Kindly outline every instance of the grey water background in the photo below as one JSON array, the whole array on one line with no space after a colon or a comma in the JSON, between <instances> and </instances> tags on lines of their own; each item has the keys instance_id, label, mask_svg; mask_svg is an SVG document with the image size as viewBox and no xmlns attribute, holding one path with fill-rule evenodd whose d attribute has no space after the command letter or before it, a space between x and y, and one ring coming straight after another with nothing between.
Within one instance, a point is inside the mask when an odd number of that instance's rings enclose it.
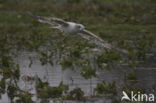
<instances>
[{"instance_id":1,"label":"grey water background","mask_svg":"<svg viewBox=\"0 0 156 103\"><path fill-rule=\"evenodd\" d=\"M50 84L50 86L58 86L61 81L63 81L63 83L69 85L69 89L71 90L77 87L79 87L84 91L86 96L89 96L94 94L94 92L93 88L95 88L97 83L99 83L103 81L103 80L107 83L114 81L116 81L117 88L120 94L122 93L121 88L121 84L123 84L125 78L123 77L132 69L126 65L123 64L122 66L114 68L109 71L107 70L97 71L97 77L91 79L92 85L90 85L90 79L87 80L82 77L79 70L75 71L73 71L70 69L62 70L62 69L61 65L55 63L55 59L54 61L54 65L53 66L49 65L46 65L42 66L40 62L37 58L38 58L38 55L34 53L25 52L20 54L19 55L15 60L16 63L20 65L21 71L21 78L19 82L18 84L20 88L24 90L28 90L32 92L33 93L35 93L35 87L34 89L35 82L33 81L24 81L22 78L24 76L37 76L43 80L44 81L48 81ZM136 67L135 69L137 73L137 80L138 82L136 86L144 89L150 93L152 92L155 93L153 86L156 86L156 65L154 62L156 60L156 56L154 55L153 55L149 58L149 62L151 60L150 65L152 66L148 66L145 64L144 66ZM102 97L98 97L100 98L91 98L86 101L86 103L104 103L102 102L108 103L110 102L109 99L106 99ZM8 97L5 93L2 97L2 100L1 98L0 103L9 103ZM32 67L29 67L30 61L29 57L32 57L33 63L31 66ZM67 101L64 103L74 103L74 101ZM37 101L37 99L36 97L32 98ZM53 103L52 100L51 103ZM80 103L80 102L81 101L77 102Z\"/></svg>"}]
</instances>

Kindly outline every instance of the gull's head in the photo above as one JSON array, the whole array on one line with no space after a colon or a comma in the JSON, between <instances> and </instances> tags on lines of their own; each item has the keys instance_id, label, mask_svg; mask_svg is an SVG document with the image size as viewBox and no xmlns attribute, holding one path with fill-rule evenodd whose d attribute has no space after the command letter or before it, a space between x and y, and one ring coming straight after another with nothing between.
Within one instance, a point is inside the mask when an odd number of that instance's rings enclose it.
<instances>
[{"instance_id":1,"label":"gull's head","mask_svg":"<svg viewBox=\"0 0 156 103\"><path fill-rule=\"evenodd\" d=\"M80 29L80 31L84 29L85 28L82 24L78 24L77 23L76 28L78 28L79 31Z\"/></svg>"}]
</instances>

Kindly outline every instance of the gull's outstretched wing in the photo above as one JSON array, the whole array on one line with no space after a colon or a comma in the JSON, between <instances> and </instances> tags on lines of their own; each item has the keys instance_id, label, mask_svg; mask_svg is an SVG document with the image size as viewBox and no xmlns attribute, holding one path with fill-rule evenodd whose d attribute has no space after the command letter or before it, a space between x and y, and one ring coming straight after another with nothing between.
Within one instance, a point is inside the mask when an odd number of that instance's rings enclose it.
<instances>
[{"instance_id":1,"label":"gull's outstretched wing","mask_svg":"<svg viewBox=\"0 0 156 103\"><path fill-rule=\"evenodd\" d=\"M83 34L81 36L86 39L91 40L101 41L99 42L102 43L102 47L103 46L107 49L111 49L112 47L113 46L103 40L102 39L91 32L86 30L81 30L83 31L79 32Z\"/></svg>"},{"instance_id":2,"label":"gull's outstretched wing","mask_svg":"<svg viewBox=\"0 0 156 103\"><path fill-rule=\"evenodd\" d=\"M101 46L109 50L112 49L113 49L125 55L129 55L128 51L127 51L123 49L118 48L103 40L102 39L91 32L87 30L83 30L79 33L82 33L80 35L84 38L92 41L93 39L93 41L96 40L98 42L100 42Z\"/></svg>"},{"instance_id":3,"label":"gull's outstretched wing","mask_svg":"<svg viewBox=\"0 0 156 103\"><path fill-rule=\"evenodd\" d=\"M83 34L85 34L89 36L93 37L98 40L102 42L104 42L102 39L91 32L87 30L85 30L85 29L80 32Z\"/></svg>"},{"instance_id":4,"label":"gull's outstretched wing","mask_svg":"<svg viewBox=\"0 0 156 103\"><path fill-rule=\"evenodd\" d=\"M53 17L49 18L45 17L37 16L34 15L29 12L27 12L27 16L28 15L32 17L42 23L47 23L52 25L57 24L65 26L68 26L68 23L61 19L57 18L51 18Z\"/></svg>"}]
</instances>

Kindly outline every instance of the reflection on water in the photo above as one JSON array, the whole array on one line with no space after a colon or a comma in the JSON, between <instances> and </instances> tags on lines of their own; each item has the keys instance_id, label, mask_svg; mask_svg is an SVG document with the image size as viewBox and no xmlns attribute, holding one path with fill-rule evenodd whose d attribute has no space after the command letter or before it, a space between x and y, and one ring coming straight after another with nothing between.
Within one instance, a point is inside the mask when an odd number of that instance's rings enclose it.
<instances>
[{"instance_id":1,"label":"reflection on water","mask_svg":"<svg viewBox=\"0 0 156 103\"><path fill-rule=\"evenodd\" d=\"M97 83L99 83L105 80L105 82L109 82L116 81L117 88L120 93L121 89L121 86L123 83L125 79L126 78L124 78L127 72L130 71L131 68L126 67L128 66L117 67L109 71L108 70L98 71L97 72L97 78L87 79L89 80L84 79L80 74L80 70L73 71L69 69L63 70L62 70L61 66L55 63L54 64L53 66L49 65L46 65L42 66L37 58L38 58L36 54L22 53L24 54L19 55L19 57L15 59L15 62L19 64L21 69L21 78L18 84L23 90L28 90L32 92L33 93L35 93L34 85L35 85L34 81L26 81L26 78L23 77L28 76L36 78L35 77L37 76L41 78L42 80L47 81L49 82L51 86L58 86L61 81L63 81L63 83L69 85L69 89L71 90L77 87L80 87L84 91L86 96L88 96L92 94L94 94L94 92L93 88L95 88ZM148 89L148 90L152 90L152 86L155 85L156 85L156 69L152 68L146 68L140 67L136 69L138 81L138 87ZM101 103L105 102L106 103L108 102L109 103L109 100L104 100L104 98L98 99L100 98L91 98L85 103ZM4 95L3 95L1 101L0 99L0 103L7 103L9 102L6 94ZM33 64L29 68L30 61L29 57L31 56L33 59ZM72 101L67 101L64 103L75 103ZM35 100L36 98L37 97L32 98ZM81 103L80 101L77 103ZM33 58L32 56L33 54Z\"/></svg>"}]
</instances>

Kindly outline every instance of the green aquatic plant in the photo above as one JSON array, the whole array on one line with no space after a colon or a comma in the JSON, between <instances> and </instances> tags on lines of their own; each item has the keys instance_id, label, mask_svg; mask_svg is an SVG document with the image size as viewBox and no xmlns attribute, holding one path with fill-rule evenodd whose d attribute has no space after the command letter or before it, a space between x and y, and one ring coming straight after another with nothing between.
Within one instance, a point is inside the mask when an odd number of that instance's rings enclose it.
<instances>
[{"instance_id":1,"label":"green aquatic plant","mask_svg":"<svg viewBox=\"0 0 156 103\"><path fill-rule=\"evenodd\" d=\"M66 94L67 93L69 89L68 85L63 84L63 82L60 82L59 87L60 88L62 89L64 94Z\"/></svg>"},{"instance_id":2,"label":"green aquatic plant","mask_svg":"<svg viewBox=\"0 0 156 103\"><path fill-rule=\"evenodd\" d=\"M45 87L39 92L38 93L38 98L46 99L51 98L58 98L62 96L62 90L60 88L56 87L51 87L47 86L49 87Z\"/></svg>"},{"instance_id":3,"label":"green aquatic plant","mask_svg":"<svg viewBox=\"0 0 156 103\"><path fill-rule=\"evenodd\" d=\"M7 88L7 94L11 101L12 103L13 101L13 99L18 95L19 87L11 83L10 82Z\"/></svg>"},{"instance_id":4,"label":"green aquatic plant","mask_svg":"<svg viewBox=\"0 0 156 103\"><path fill-rule=\"evenodd\" d=\"M107 51L103 53L99 56L98 55L97 62L98 66L102 69L103 68L107 68L105 69L109 70L110 66L115 63L119 62L119 61L121 58L119 54L117 52L113 51Z\"/></svg>"},{"instance_id":5,"label":"green aquatic plant","mask_svg":"<svg viewBox=\"0 0 156 103\"><path fill-rule=\"evenodd\" d=\"M60 63L63 68L72 68L73 64L73 63L72 59L68 58L70 59L66 59Z\"/></svg>"},{"instance_id":6,"label":"green aquatic plant","mask_svg":"<svg viewBox=\"0 0 156 103\"><path fill-rule=\"evenodd\" d=\"M46 100L54 98L61 98L63 95L63 93L67 93L68 87L69 86L65 85L61 82L59 86L57 87L53 87L49 86L47 82L43 82L39 79L36 85L37 95L37 97L43 100Z\"/></svg>"},{"instance_id":7,"label":"green aquatic plant","mask_svg":"<svg viewBox=\"0 0 156 103\"><path fill-rule=\"evenodd\" d=\"M89 64L88 66L85 66L82 70L81 74L85 79L89 79L93 77L96 77L96 69L92 68Z\"/></svg>"},{"instance_id":8,"label":"green aquatic plant","mask_svg":"<svg viewBox=\"0 0 156 103\"><path fill-rule=\"evenodd\" d=\"M120 56L117 52L113 51L106 51L106 53L104 53L98 57L98 62L101 63L107 63L116 61L120 60Z\"/></svg>"},{"instance_id":9,"label":"green aquatic plant","mask_svg":"<svg viewBox=\"0 0 156 103\"><path fill-rule=\"evenodd\" d=\"M135 44L137 51L136 55L138 59L143 60L145 61L147 57L146 58L146 53L150 52L150 48L153 46L153 42L154 42L152 38L150 36L148 37L145 35L142 36L136 39L138 40L135 42Z\"/></svg>"},{"instance_id":10,"label":"green aquatic plant","mask_svg":"<svg viewBox=\"0 0 156 103\"><path fill-rule=\"evenodd\" d=\"M2 78L0 82L0 94L4 94L5 92L6 85L5 78Z\"/></svg>"},{"instance_id":11,"label":"green aquatic plant","mask_svg":"<svg viewBox=\"0 0 156 103\"><path fill-rule=\"evenodd\" d=\"M136 80L137 79L136 74L137 73L133 70L129 73L127 78L130 80Z\"/></svg>"},{"instance_id":12,"label":"green aquatic plant","mask_svg":"<svg viewBox=\"0 0 156 103\"><path fill-rule=\"evenodd\" d=\"M100 95L105 94L110 94L117 95L116 83L114 82L106 84L104 80L102 83L98 83L95 89L96 93L97 91L97 95L100 94Z\"/></svg>"},{"instance_id":13,"label":"green aquatic plant","mask_svg":"<svg viewBox=\"0 0 156 103\"><path fill-rule=\"evenodd\" d=\"M26 91L17 95L18 97L18 98L15 103L35 103L32 99L32 95L28 93L30 92Z\"/></svg>"},{"instance_id":14,"label":"green aquatic plant","mask_svg":"<svg viewBox=\"0 0 156 103\"><path fill-rule=\"evenodd\" d=\"M137 76L136 71L133 70L128 74L127 78L130 82L134 84L137 83Z\"/></svg>"},{"instance_id":15,"label":"green aquatic plant","mask_svg":"<svg viewBox=\"0 0 156 103\"><path fill-rule=\"evenodd\" d=\"M40 57L40 61L42 65L51 64L49 65L53 66L52 55L53 57L53 52L49 53L48 51L43 52L45 51L39 51Z\"/></svg>"},{"instance_id":16,"label":"green aquatic plant","mask_svg":"<svg viewBox=\"0 0 156 103\"><path fill-rule=\"evenodd\" d=\"M73 49L75 50L71 51L70 55L73 57L80 58L81 54L81 51L79 49L75 48Z\"/></svg>"},{"instance_id":17,"label":"green aquatic plant","mask_svg":"<svg viewBox=\"0 0 156 103\"><path fill-rule=\"evenodd\" d=\"M0 96L5 93L7 88L6 84L6 80L10 82L15 85L18 81L20 76L20 69L19 65L14 64L14 59L18 57L19 53L26 51L30 52L30 53L34 52L38 54L41 64L45 65L50 63L52 66L52 58L51 53L53 56L60 55L56 63L61 64L63 68L72 68L76 66L78 67L76 69L82 70L83 77L88 78L95 77L96 73L97 65L101 68L109 69L113 65L119 63L121 57L117 56L119 55L113 51L109 52L105 52L102 54L97 54L90 52L90 48L98 48L97 46L77 36L68 37L64 43L61 42L62 36L59 32L50 29L48 25L42 24L39 23L26 15L25 12L29 11L36 15L46 16L53 17L64 17L61 19L69 20L81 23L88 27L87 29L98 35L102 38L114 44L118 43L119 47L128 49L132 55L126 59L130 66L134 66L140 61L146 61L149 52L153 53L152 49L156 47L155 22L156 24L156 7L150 4L155 4L155 0L137 0L139 1L121 0L116 1L114 0L69 0L65 3L61 3L62 1L51 0L47 0L43 2L43 0L26 0L16 0L14 3L10 0L4 0L0 2L0 44L0 75L3 77L0 81ZM60 92L60 88L55 88L47 87L50 85L46 83L39 83L36 87L39 94L39 90L45 91L45 97L48 97L46 92L49 90L53 92L57 91ZM21 95L17 103L32 103L31 96L27 95L30 93L18 91ZM127 78L135 81L137 74L131 72ZM87 66L93 63L88 64L92 59L94 62L92 66ZM89 57L91 55L95 56L95 59ZM127 40L131 41L133 43L125 42ZM45 90L42 90L43 87L46 87ZM103 88L102 84L99 88ZM17 94L13 90L13 94ZM10 89L15 88L13 87L9 87ZM49 50L47 53L47 49ZM11 95L9 91L9 95Z\"/></svg>"},{"instance_id":18,"label":"green aquatic plant","mask_svg":"<svg viewBox=\"0 0 156 103\"><path fill-rule=\"evenodd\" d=\"M84 100L85 99L84 94L84 92L80 89L82 88L76 88L72 90L71 90L67 96L66 95L66 99L73 100Z\"/></svg>"}]
</instances>

